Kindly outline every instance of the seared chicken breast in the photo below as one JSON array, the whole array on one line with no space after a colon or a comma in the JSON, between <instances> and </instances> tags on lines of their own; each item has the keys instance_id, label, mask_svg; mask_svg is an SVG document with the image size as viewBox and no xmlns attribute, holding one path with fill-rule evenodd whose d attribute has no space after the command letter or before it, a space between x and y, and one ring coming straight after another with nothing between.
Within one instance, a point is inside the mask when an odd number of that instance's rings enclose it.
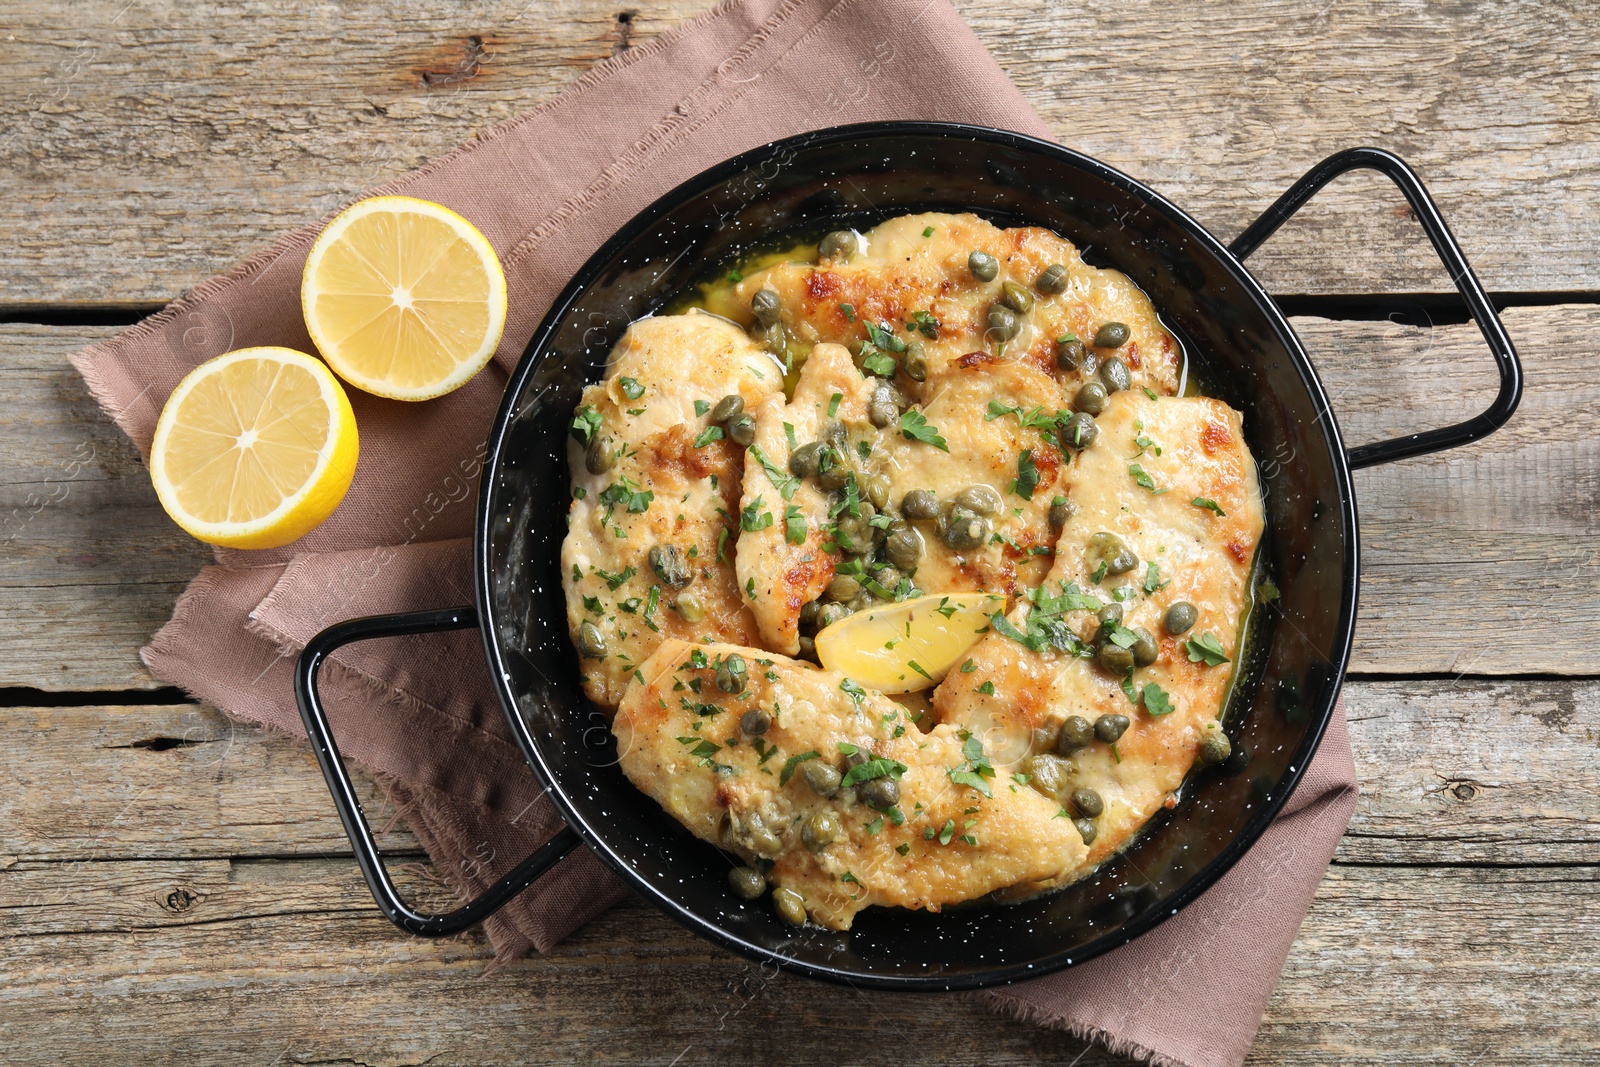
<instances>
[{"instance_id":1,"label":"seared chicken breast","mask_svg":"<svg viewBox=\"0 0 1600 1067\"><path fill-rule=\"evenodd\" d=\"M924 734L907 722L901 706L834 673L754 648L666 640L639 669L642 679L629 685L614 721L621 768L635 785L701 838L753 861L769 861L768 882L799 894L812 920L834 929L848 929L856 913L873 904L932 910L1019 884L1030 885L1082 861L1087 848L1058 803L995 772L979 743L949 725Z\"/></svg>"},{"instance_id":2,"label":"seared chicken breast","mask_svg":"<svg viewBox=\"0 0 1600 1067\"><path fill-rule=\"evenodd\" d=\"M782 391L782 369L737 326L710 315L695 314L647 318L633 324L615 347L606 379L585 389L569 451L573 498L561 558L569 625L581 658L586 693L598 706L614 708L634 671L665 637L756 642L759 632L736 585L734 555L745 452L709 421L710 409L727 395L738 395L749 408Z\"/></svg>"},{"instance_id":3,"label":"seared chicken breast","mask_svg":"<svg viewBox=\"0 0 1600 1067\"><path fill-rule=\"evenodd\" d=\"M1088 266L1072 243L1041 227L998 228L972 214L929 213L892 218L858 237L858 251L809 263L784 262L746 276L734 290L743 308L763 288L775 290L782 303L782 322L789 335L801 345L824 341L848 344L870 338L868 326L884 330L899 341L920 343L932 374L972 351L994 352L1003 340L1003 353L1061 381L1062 394L1068 398L1095 373L1097 360L1114 354L1130 368L1133 385L1169 395L1177 390L1182 353L1143 292L1120 272ZM991 308L1002 301L1008 283L1022 287L1030 307L1016 316L1018 331L1007 340L990 317ZM1121 347L1096 349L1093 343L1099 328L1110 321L1125 324L1129 334ZM1089 347L1074 369L1061 367L1056 342L1073 337ZM986 280L972 272L970 260L974 252L993 257L996 272ZM1059 286L1047 293L1036 287L1042 275L1054 265L1062 266ZM908 391L920 396L920 384L907 382Z\"/></svg>"},{"instance_id":4,"label":"seared chicken breast","mask_svg":"<svg viewBox=\"0 0 1600 1067\"><path fill-rule=\"evenodd\" d=\"M1251 594L1249 577L1265 519L1255 467L1243 441L1239 415L1219 400L1201 397L1149 399L1139 392L1116 393L1098 420L1099 438L1067 470L1068 496L1077 509L1061 532L1049 578L1031 602L1020 604L971 650L968 673L951 675L933 694L934 720L980 737L998 767L1031 774L1032 782L1093 826L1094 841L1079 871L1102 861L1158 810L1194 764L1204 735L1217 728ZM1127 719L1113 744L1068 728L1070 718L1092 725L1105 715ZM1177 603L1190 606L1194 620L1177 634L1164 621ZM1097 655L1094 638L1103 625L1127 654ZM1071 799L1075 790L1092 790L1102 811L1077 811Z\"/></svg>"}]
</instances>

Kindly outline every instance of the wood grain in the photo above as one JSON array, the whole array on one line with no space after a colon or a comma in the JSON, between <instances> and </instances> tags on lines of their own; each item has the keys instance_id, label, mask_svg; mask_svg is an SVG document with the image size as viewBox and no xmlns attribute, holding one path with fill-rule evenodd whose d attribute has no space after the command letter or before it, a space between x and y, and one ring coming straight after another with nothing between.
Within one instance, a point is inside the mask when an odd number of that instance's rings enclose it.
<instances>
[{"instance_id":1,"label":"wood grain","mask_svg":"<svg viewBox=\"0 0 1600 1067\"><path fill-rule=\"evenodd\" d=\"M0 285L0 309L46 305L141 306L162 302L356 193L411 169L492 124L549 98L596 61L649 38L708 6L703 0L532 3L522 0L394 5L375 0L312 8L153 0L95 0L64 19L48 5L8 4L0 62L0 230L14 237ZM1588 3L1468 0L1448 5L1330 0L1311 10L1296 0L1262 0L1246 5L1100 0L1025 10L1003 0L959 0L958 8L1061 140L1150 183L1223 237L1232 237L1316 160L1337 149L1370 142L1397 150L1419 168L1488 285L1501 290L1595 290L1600 262L1590 223L1600 205L1599 19ZM1253 264L1276 292L1333 293L1448 291L1449 283L1396 193L1375 176L1350 176L1324 194L1259 254Z\"/></svg>"},{"instance_id":2,"label":"wood grain","mask_svg":"<svg viewBox=\"0 0 1600 1067\"><path fill-rule=\"evenodd\" d=\"M0 1052L12 1064L100 1063L112 1047L119 1063L364 1064L855 1062L864 1050L880 1049L896 1063L1123 1064L1060 1034L1000 1021L967 997L856 992L767 971L693 937L642 903L630 901L601 917L551 953L484 974L489 953L477 938L438 943L402 937L371 911L351 864L298 859L280 862L266 885L252 866L141 860L105 863L74 875L68 904L39 908L38 894L58 891L48 877L29 895L35 871L22 865L0 874L0 913L28 915L1 935ZM1268 1009L1249 1063L1495 1064L1593 1063L1597 1010L1591 961L1600 948L1600 884L1595 867L1531 870L1483 868L1398 869L1334 866L1324 879Z\"/></svg>"},{"instance_id":3,"label":"wood grain","mask_svg":"<svg viewBox=\"0 0 1600 1067\"><path fill-rule=\"evenodd\" d=\"M1508 310L1505 322L1526 357L1528 385L1524 404L1507 428L1469 448L1360 472L1356 479L1363 540L1363 589L1352 669L1373 673L1600 674L1600 569L1600 389L1589 369L1592 338L1600 333L1600 306L1564 305ZM75 691L154 686L135 651L167 617L176 595L210 555L164 518L135 451L95 407L64 356L109 329L0 325L0 354L6 401L0 420L0 522L9 541L0 562L0 625L14 634L0 668L0 684ZM1423 328L1302 318L1295 321L1326 381L1345 438L1352 444L1443 424L1481 410L1495 392L1491 363L1472 325Z\"/></svg>"}]
</instances>

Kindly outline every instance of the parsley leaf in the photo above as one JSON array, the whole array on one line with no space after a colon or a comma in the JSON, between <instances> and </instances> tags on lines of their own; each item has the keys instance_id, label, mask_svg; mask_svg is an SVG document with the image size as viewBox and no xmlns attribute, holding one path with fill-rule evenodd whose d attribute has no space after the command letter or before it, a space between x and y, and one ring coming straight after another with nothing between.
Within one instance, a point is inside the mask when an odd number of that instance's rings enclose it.
<instances>
[{"instance_id":1,"label":"parsley leaf","mask_svg":"<svg viewBox=\"0 0 1600 1067\"><path fill-rule=\"evenodd\" d=\"M974 689L974 692L991 696L995 694L995 688L992 680L988 680L983 683Z\"/></svg>"},{"instance_id":2,"label":"parsley leaf","mask_svg":"<svg viewBox=\"0 0 1600 1067\"><path fill-rule=\"evenodd\" d=\"M1172 701L1170 695L1155 683L1151 682L1143 687L1141 695L1144 707L1150 714L1158 716L1169 714L1176 710L1176 706Z\"/></svg>"},{"instance_id":3,"label":"parsley leaf","mask_svg":"<svg viewBox=\"0 0 1600 1067\"><path fill-rule=\"evenodd\" d=\"M1128 467L1128 473L1138 485L1159 495L1169 490L1158 489L1150 475L1138 463L1130 463Z\"/></svg>"},{"instance_id":4,"label":"parsley leaf","mask_svg":"<svg viewBox=\"0 0 1600 1067\"><path fill-rule=\"evenodd\" d=\"M827 410L828 416L831 418L836 416L842 399L842 393L835 392L831 395Z\"/></svg>"},{"instance_id":5,"label":"parsley leaf","mask_svg":"<svg viewBox=\"0 0 1600 1067\"><path fill-rule=\"evenodd\" d=\"M841 788L853 786L866 781L886 777L897 779L901 778L908 768L898 761L885 757L878 757L852 767L841 780Z\"/></svg>"},{"instance_id":6,"label":"parsley leaf","mask_svg":"<svg viewBox=\"0 0 1600 1067\"><path fill-rule=\"evenodd\" d=\"M636 514L645 512L654 498L653 490L637 491L630 480L623 477L600 492L598 500L607 506L608 510L618 504L625 504L627 512Z\"/></svg>"},{"instance_id":7,"label":"parsley leaf","mask_svg":"<svg viewBox=\"0 0 1600 1067\"><path fill-rule=\"evenodd\" d=\"M921 235L925 238L932 237L935 231L933 226L930 225L925 227Z\"/></svg>"},{"instance_id":8,"label":"parsley leaf","mask_svg":"<svg viewBox=\"0 0 1600 1067\"><path fill-rule=\"evenodd\" d=\"M858 683L851 679L845 678L841 683L839 687L844 692L849 695L856 705L860 705L865 696L865 691Z\"/></svg>"},{"instance_id":9,"label":"parsley leaf","mask_svg":"<svg viewBox=\"0 0 1600 1067\"><path fill-rule=\"evenodd\" d=\"M897 353L904 352L907 347L906 343L895 336L892 328L887 323L875 324L869 322L865 325L872 344L886 352Z\"/></svg>"},{"instance_id":10,"label":"parsley leaf","mask_svg":"<svg viewBox=\"0 0 1600 1067\"><path fill-rule=\"evenodd\" d=\"M900 420L901 433L906 438L931 444L942 451L949 452L948 443L939 433L936 427L929 424L922 412L912 409L902 413Z\"/></svg>"},{"instance_id":11,"label":"parsley leaf","mask_svg":"<svg viewBox=\"0 0 1600 1067\"><path fill-rule=\"evenodd\" d=\"M609 590L615 591L637 573L634 567L629 565L620 573L611 573L599 568L594 568L594 573L605 582Z\"/></svg>"},{"instance_id":12,"label":"parsley leaf","mask_svg":"<svg viewBox=\"0 0 1600 1067\"><path fill-rule=\"evenodd\" d=\"M789 757L783 767L779 777L780 785L785 785L789 781L798 765L807 761L820 758L820 753L815 750L812 750Z\"/></svg>"},{"instance_id":13,"label":"parsley leaf","mask_svg":"<svg viewBox=\"0 0 1600 1067\"><path fill-rule=\"evenodd\" d=\"M862 357L861 368L866 373L883 378L892 378L897 371L898 365L894 357L878 350L871 350Z\"/></svg>"},{"instance_id":14,"label":"parsley leaf","mask_svg":"<svg viewBox=\"0 0 1600 1067\"><path fill-rule=\"evenodd\" d=\"M1016 494L1026 500L1031 500L1034 492L1040 482L1040 476L1033 459L1033 453L1031 449L1023 451L1018 460L1018 476L1012 488Z\"/></svg>"},{"instance_id":15,"label":"parsley leaf","mask_svg":"<svg viewBox=\"0 0 1600 1067\"><path fill-rule=\"evenodd\" d=\"M1158 564L1151 560L1147 566L1147 572L1142 587L1145 594L1150 595L1169 584L1171 580L1161 581Z\"/></svg>"},{"instance_id":16,"label":"parsley leaf","mask_svg":"<svg viewBox=\"0 0 1600 1067\"><path fill-rule=\"evenodd\" d=\"M785 509L784 519L786 540L789 544L800 545L804 543L806 538L806 521L798 506L788 505Z\"/></svg>"},{"instance_id":17,"label":"parsley leaf","mask_svg":"<svg viewBox=\"0 0 1600 1067\"><path fill-rule=\"evenodd\" d=\"M910 317L914 328L925 337L931 340L937 340L940 335L940 324L930 311L924 310L913 312Z\"/></svg>"},{"instance_id":18,"label":"parsley leaf","mask_svg":"<svg viewBox=\"0 0 1600 1067\"><path fill-rule=\"evenodd\" d=\"M741 529L746 532L755 532L771 527L774 522L773 516L770 512L762 510L764 506L764 498L759 496L743 509L741 515Z\"/></svg>"},{"instance_id":19,"label":"parsley leaf","mask_svg":"<svg viewBox=\"0 0 1600 1067\"><path fill-rule=\"evenodd\" d=\"M1208 631L1196 638L1191 638L1184 643L1184 647L1191 662L1202 662L1213 667L1230 662L1218 638Z\"/></svg>"},{"instance_id":20,"label":"parsley leaf","mask_svg":"<svg viewBox=\"0 0 1600 1067\"><path fill-rule=\"evenodd\" d=\"M711 407L710 403L702 399L698 399L694 401L694 410L697 417L701 417L707 414Z\"/></svg>"},{"instance_id":21,"label":"parsley leaf","mask_svg":"<svg viewBox=\"0 0 1600 1067\"><path fill-rule=\"evenodd\" d=\"M781 469L771 462L759 445L752 445L749 450L757 458L768 478L785 501L791 500L800 483L799 478L787 474Z\"/></svg>"},{"instance_id":22,"label":"parsley leaf","mask_svg":"<svg viewBox=\"0 0 1600 1067\"><path fill-rule=\"evenodd\" d=\"M969 658L964 662L960 668L960 673L969 673L977 669L976 662Z\"/></svg>"},{"instance_id":23,"label":"parsley leaf","mask_svg":"<svg viewBox=\"0 0 1600 1067\"><path fill-rule=\"evenodd\" d=\"M631 400L637 400L645 393L645 387L635 379L631 377L624 376L618 380L625 395Z\"/></svg>"},{"instance_id":24,"label":"parsley leaf","mask_svg":"<svg viewBox=\"0 0 1600 1067\"><path fill-rule=\"evenodd\" d=\"M1192 506L1213 512L1217 517L1225 517L1225 513L1217 503L1212 499L1200 497L1196 497L1191 502Z\"/></svg>"},{"instance_id":25,"label":"parsley leaf","mask_svg":"<svg viewBox=\"0 0 1600 1067\"><path fill-rule=\"evenodd\" d=\"M721 426L712 424L703 428L693 441L693 448L703 448L716 441L723 439L725 435Z\"/></svg>"},{"instance_id":26,"label":"parsley leaf","mask_svg":"<svg viewBox=\"0 0 1600 1067\"><path fill-rule=\"evenodd\" d=\"M570 424L570 431L573 437L583 444L588 445L601 427L601 417L598 411L591 405L585 405L576 412Z\"/></svg>"}]
</instances>

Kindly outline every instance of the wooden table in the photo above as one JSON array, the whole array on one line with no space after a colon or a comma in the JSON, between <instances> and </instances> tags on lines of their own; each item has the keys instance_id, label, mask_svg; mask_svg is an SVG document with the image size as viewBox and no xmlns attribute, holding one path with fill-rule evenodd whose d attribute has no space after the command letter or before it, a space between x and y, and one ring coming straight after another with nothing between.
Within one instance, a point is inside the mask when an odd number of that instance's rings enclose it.
<instances>
[{"instance_id":1,"label":"wooden table","mask_svg":"<svg viewBox=\"0 0 1600 1067\"><path fill-rule=\"evenodd\" d=\"M65 356L133 321L296 224L553 94L590 64L673 26L702 0L430 3L260 4L123 0L49 4L0 4L0 362L0 634L0 1057L9 1063L124 1062L435 1064L525 1062L1119 1062L1060 1035L1001 1021L961 998L867 995L768 973L690 936L638 902L617 908L550 954L486 974L482 938L429 944L400 936L373 910L306 748L239 727L149 677L136 653L208 554L163 518L136 452L92 404ZM1074 0L1052 14L1001 0L961 0L963 13L1063 141L1144 179L1230 238L1298 174L1333 149L1366 142L1393 148L1419 167L1505 315L1527 364L1528 398L1510 426L1479 446L1360 473L1364 598L1347 701L1363 796L1270 1003L1251 1063L1600 1064L1600 385L1600 18L1586 1L1422 4ZM1251 261L1297 318L1352 443L1434 425L1478 409L1493 392L1491 364L1400 198L1376 177L1347 177ZM398 827L386 844L421 859L416 841Z\"/></svg>"}]
</instances>

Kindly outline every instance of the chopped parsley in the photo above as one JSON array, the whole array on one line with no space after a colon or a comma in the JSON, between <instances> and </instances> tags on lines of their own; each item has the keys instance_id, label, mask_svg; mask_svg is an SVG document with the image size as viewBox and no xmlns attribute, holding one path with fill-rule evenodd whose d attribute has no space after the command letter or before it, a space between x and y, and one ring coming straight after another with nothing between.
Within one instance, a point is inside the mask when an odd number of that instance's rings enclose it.
<instances>
[{"instance_id":1,"label":"chopped parsley","mask_svg":"<svg viewBox=\"0 0 1600 1067\"><path fill-rule=\"evenodd\" d=\"M907 766L895 760L885 757L877 757L851 767L841 780L841 787L849 787L867 781L886 777L899 780L907 770Z\"/></svg>"},{"instance_id":2,"label":"chopped parsley","mask_svg":"<svg viewBox=\"0 0 1600 1067\"><path fill-rule=\"evenodd\" d=\"M629 565L621 573L611 573L599 568L593 568L593 572L605 582L609 590L614 591L629 580L637 573L634 567Z\"/></svg>"},{"instance_id":3,"label":"chopped parsley","mask_svg":"<svg viewBox=\"0 0 1600 1067\"><path fill-rule=\"evenodd\" d=\"M912 329L920 333L929 340L937 340L940 335L940 324L930 311L925 310L913 312L910 317L911 321L908 325L908 329Z\"/></svg>"},{"instance_id":4,"label":"chopped parsley","mask_svg":"<svg viewBox=\"0 0 1600 1067\"><path fill-rule=\"evenodd\" d=\"M725 549L729 536L729 531L727 527L723 527L719 532L716 557L719 564L725 564L727 561L725 553Z\"/></svg>"},{"instance_id":5,"label":"chopped parsley","mask_svg":"<svg viewBox=\"0 0 1600 1067\"><path fill-rule=\"evenodd\" d=\"M929 424L922 412L911 408L902 414L900 420L900 431L905 438L931 444L942 451L949 452L948 442L939 433L936 427Z\"/></svg>"},{"instance_id":6,"label":"chopped parsley","mask_svg":"<svg viewBox=\"0 0 1600 1067\"><path fill-rule=\"evenodd\" d=\"M716 441L723 439L725 435L721 426L713 424L703 428L693 441L693 448L703 448Z\"/></svg>"},{"instance_id":7,"label":"chopped parsley","mask_svg":"<svg viewBox=\"0 0 1600 1067\"><path fill-rule=\"evenodd\" d=\"M1028 449L1022 452L1018 460L1018 476L1011 488L1012 492L1026 500L1031 500L1034 492L1040 482L1040 475L1034 462L1032 449Z\"/></svg>"},{"instance_id":8,"label":"chopped parsley","mask_svg":"<svg viewBox=\"0 0 1600 1067\"><path fill-rule=\"evenodd\" d=\"M771 462L759 445L752 445L749 450L757 459L771 482L785 501L791 500L800 483L799 478L787 474L781 469Z\"/></svg>"},{"instance_id":9,"label":"chopped parsley","mask_svg":"<svg viewBox=\"0 0 1600 1067\"><path fill-rule=\"evenodd\" d=\"M712 758L722 747L704 738L692 736L680 736L675 739L687 746L692 746L688 754L701 760L703 766L709 767L713 765Z\"/></svg>"},{"instance_id":10,"label":"chopped parsley","mask_svg":"<svg viewBox=\"0 0 1600 1067\"><path fill-rule=\"evenodd\" d=\"M985 695L992 696L995 694L995 688L992 680L987 680L972 691Z\"/></svg>"},{"instance_id":11,"label":"chopped parsley","mask_svg":"<svg viewBox=\"0 0 1600 1067\"><path fill-rule=\"evenodd\" d=\"M1156 683L1152 682L1145 685L1141 692L1143 706L1150 714L1158 716L1169 714L1176 710L1176 705L1172 702L1170 694L1165 691Z\"/></svg>"},{"instance_id":12,"label":"chopped parsley","mask_svg":"<svg viewBox=\"0 0 1600 1067\"><path fill-rule=\"evenodd\" d=\"M827 409L827 413L830 418L835 417L837 414L843 394L835 391L831 396Z\"/></svg>"},{"instance_id":13,"label":"chopped parsley","mask_svg":"<svg viewBox=\"0 0 1600 1067\"><path fill-rule=\"evenodd\" d=\"M645 393L645 387L635 379L631 377L624 376L619 379L619 383L625 395L631 400L638 400Z\"/></svg>"},{"instance_id":14,"label":"chopped parsley","mask_svg":"<svg viewBox=\"0 0 1600 1067\"><path fill-rule=\"evenodd\" d=\"M601 417L598 411L591 405L585 405L577 411L571 422L570 429L572 436L587 447L601 427Z\"/></svg>"},{"instance_id":15,"label":"chopped parsley","mask_svg":"<svg viewBox=\"0 0 1600 1067\"><path fill-rule=\"evenodd\" d=\"M858 683L851 679L845 678L840 684L839 688L848 695L857 706L860 705L865 696L865 691Z\"/></svg>"},{"instance_id":16,"label":"chopped parsley","mask_svg":"<svg viewBox=\"0 0 1600 1067\"><path fill-rule=\"evenodd\" d=\"M848 322L854 322L854 308L852 304L846 303L839 303L838 307L840 311L844 316Z\"/></svg>"},{"instance_id":17,"label":"chopped parsley","mask_svg":"<svg viewBox=\"0 0 1600 1067\"><path fill-rule=\"evenodd\" d=\"M607 506L608 517L612 507L620 504L626 507L627 512L635 514L646 512L655 495L651 490L639 491L635 483L624 476L601 491L598 500Z\"/></svg>"},{"instance_id":18,"label":"chopped parsley","mask_svg":"<svg viewBox=\"0 0 1600 1067\"><path fill-rule=\"evenodd\" d=\"M1142 587L1145 594L1150 595L1169 584L1171 580L1161 581L1158 564L1151 560L1147 566L1147 572Z\"/></svg>"},{"instance_id":19,"label":"chopped parsley","mask_svg":"<svg viewBox=\"0 0 1600 1067\"><path fill-rule=\"evenodd\" d=\"M1225 513L1221 507L1212 499L1201 497L1196 497L1190 502L1194 506L1212 512L1219 517L1225 517Z\"/></svg>"},{"instance_id":20,"label":"chopped parsley","mask_svg":"<svg viewBox=\"0 0 1600 1067\"><path fill-rule=\"evenodd\" d=\"M909 853L910 847L908 843L902 843L896 846L895 851L902 856L905 856Z\"/></svg>"},{"instance_id":21,"label":"chopped parsley","mask_svg":"<svg viewBox=\"0 0 1600 1067\"><path fill-rule=\"evenodd\" d=\"M733 283L737 283L743 280L743 275L741 271L734 269L729 272L728 276L728 280Z\"/></svg>"},{"instance_id":22,"label":"chopped parsley","mask_svg":"<svg viewBox=\"0 0 1600 1067\"><path fill-rule=\"evenodd\" d=\"M784 519L786 540L789 544L800 545L804 543L806 538L806 521L798 506L788 504L785 509Z\"/></svg>"},{"instance_id":23,"label":"chopped parsley","mask_svg":"<svg viewBox=\"0 0 1600 1067\"><path fill-rule=\"evenodd\" d=\"M931 681L935 680L928 672L913 659L907 660L907 665L918 674Z\"/></svg>"},{"instance_id":24,"label":"chopped parsley","mask_svg":"<svg viewBox=\"0 0 1600 1067\"><path fill-rule=\"evenodd\" d=\"M922 237L927 238L933 236L935 230L933 226L929 225L922 232Z\"/></svg>"},{"instance_id":25,"label":"chopped parsley","mask_svg":"<svg viewBox=\"0 0 1600 1067\"><path fill-rule=\"evenodd\" d=\"M1165 489L1158 489L1150 475L1138 463L1129 463L1128 468L1128 473L1138 485L1158 495L1169 491Z\"/></svg>"},{"instance_id":26,"label":"chopped parsley","mask_svg":"<svg viewBox=\"0 0 1600 1067\"><path fill-rule=\"evenodd\" d=\"M893 377L896 372L898 365L893 356L877 350L872 350L865 354L862 359L861 368L864 372L878 377L887 378Z\"/></svg>"},{"instance_id":27,"label":"chopped parsley","mask_svg":"<svg viewBox=\"0 0 1600 1067\"><path fill-rule=\"evenodd\" d=\"M907 347L905 342L896 337L892 329L887 323L875 324L868 322L865 326L872 344L885 352L894 353L903 353Z\"/></svg>"},{"instance_id":28,"label":"chopped parsley","mask_svg":"<svg viewBox=\"0 0 1600 1067\"><path fill-rule=\"evenodd\" d=\"M970 673L976 669L977 665L973 660L969 658L963 663L959 669L961 673Z\"/></svg>"},{"instance_id":29,"label":"chopped parsley","mask_svg":"<svg viewBox=\"0 0 1600 1067\"><path fill-rule=\"evenodd\" d=\"M702 399L698 399L694 401L694 410L697 417L701 417L707 414L711 407L710 403Z\"/></svg>"},{"instance_id":30,"label":"chopped parsley","mask_svg":"<svg viewBox=\"0 0 1600 1067\"><path fill-rule=\"evenodd\" d=\"M582 601L586 610L598 616L604 614L604 608L602 603L598 597L583 595Z\"/></svg>"},{"instance_id":31,"label":"chopped parsley","mask_svg":"<svg viewBox=\"0 0 1600 1067\"><path fill-rule=\"evenodd\" d=\"M780 773L780 786L786 784L792 776L795 770L801 763L820 758L820 754L815 749L789 757L786 761Z\"/></svg>"},{"instance_id":32,"label":"chopped parsley","mask_svg":"<svg viewBox=\"0 0 1600 1067\"><path fill-rule=\"evenodd\" d=\"M746 532L756 532L771 527L774 522L773 516L770 512L763 510L765 499L759 496L743 509L741 515L741 529Z\"/></svg>"},{"instance_id":33,"label":"chopped parsley","mask_svg":"<svg viewBox=\"0 0 1600 1067\"><path fill-rule=\"evenodd\" d=\"M1208 631L1196 638L1191 638L1184 643L1184 647L1191 662L1203 662L1208 666L1218 666L1229 661L1218 638Z\"/></svg>"}]
</instances>

